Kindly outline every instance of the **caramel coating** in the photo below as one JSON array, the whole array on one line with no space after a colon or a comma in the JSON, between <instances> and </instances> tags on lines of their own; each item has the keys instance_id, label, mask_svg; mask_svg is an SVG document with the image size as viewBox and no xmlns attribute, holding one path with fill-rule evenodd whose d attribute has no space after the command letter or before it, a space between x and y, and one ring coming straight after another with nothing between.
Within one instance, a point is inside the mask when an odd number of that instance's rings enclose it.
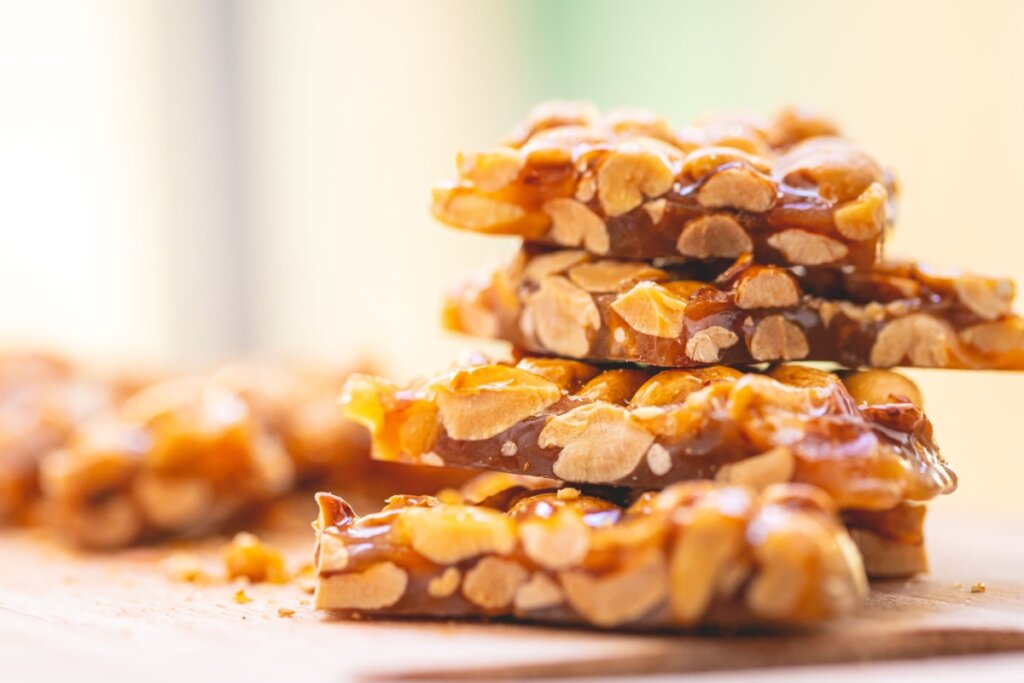
<instances>
[{"instance_id":1,"label":"caramel coating","mask_svg":"<svg viewBox=\"0 0 1024 683\"><path fill-rule=\"evenodd\" d=\"M743 372L719 367L691 370L640 369L580 372L578 361L543 360L546 377L569 378L562 384L533 373L538 359L523 358L517 366L495 363L460 368L403 388L364 374L352 377L340 400L347 416L371 429L374 458L407 463L430 463L547 477L574 483L615 485L639 489L660 488L677 481L716 478L758 487L790 481L812 484L828 492L841 508L886 510L906 500L924 500L955 489L956 478L933 443L931 426L920 407L906 401L871 404L854 399L837 375L801 366L780 366L767 373ZM488 424L513 413L519 419L498 433L458 439L447 430L453 419L438 411L439 392L458 393L468 377L483 374L492 379L487 401L464 401L457 422ZM539 394L549 398L531 403L523 395ZM566 373L552 372L558 362L566 363ZM873 395L861 387L860 396ZM525 372L532 377L521 384Z\"/></svg>"},{"instance_id":2,"label":"caramel coating","mask_svg":"<svg viewBox=\"0 0 1024 683\"><path fill-rule=\"evenodd\" d=\"M546 245L583 248L597 255L631 259L698 259L734 258L752 252L760 264L869 266L876 260L894 214L895 184L892 174L840 134L834 125L808 112L790 109L768 119L712 119L677 131L655 114L641 111L599 113L585 104L547 103L538 106L501 146L485 151L458 155L458 178L434 188L433 215L453 227L491 234L509 234Z\"/></svg>"},{"instance_id":3,"label":"caramel coating","mask_svg":"<svg viewBox=\"0 0 1024 683\"><path fill-rule=\"evenodd\" d=\"M844 615L858 606L868 590L860 557L826 497L809 486L784 485L759 494L743 487L692 481L645 495L627 509L577 493L533 493L492 507L443 502L431 497L394 496L383 511L360 518L342 498L318 493L315 606L322 609L427 617L514 616L530 620L624 629L687 629L709 625L786 625L814 623Z\"/></svg>"},{"instance_id":4,"label":"caramel coating","mask_svg":"<svg viewBox=\"0 0 1024 683\"><path fill-rule=\"evenodd\" d=\"M955 273L943 275L917 263L881 263L866 271L827 269L792 270L755 264L746 256L724 269L707 264L651 264L598 258L581 251L549 251L526 247L506 266L453 290L446 299L444 322L453 331L505 340L531 352L602 361L642 363L664 367L695 367L720 363L730 365L796 360L832 361L851 368L904 366L983 369L1024 369L1024 319L1011 312L1015 289L1011 280ZM546 297L551 282L558 282L559 297ZM561 322L542 326L540 322L554 318Z\"/></svg>"}]
</instances>

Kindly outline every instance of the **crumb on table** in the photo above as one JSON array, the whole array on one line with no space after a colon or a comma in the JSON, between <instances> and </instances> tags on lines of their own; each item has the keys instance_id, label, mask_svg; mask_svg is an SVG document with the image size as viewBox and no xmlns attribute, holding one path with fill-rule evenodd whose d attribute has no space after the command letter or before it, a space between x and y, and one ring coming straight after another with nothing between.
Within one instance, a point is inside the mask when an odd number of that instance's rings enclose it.
<instances>
[{"instance_id":1,"label":"crumb on table","mask_svg":"<svg viewBox=\"0 0 1024 683\"><path fill-rule=\"evenodd\" d=\"M254 534L242 532L236 535L223 551L223 560L229 579L245 577L254 582L286 583L290 578L286 569L284 557L278 549L266 544Z\"/></svg>"},{"instance_id":2,"label":"crumb on table","mask_svg":"<svg viewBox=\"0 0 1024 683\"><path fill-rule=\"evenodd\" d=\"M207 583L212 579L204 569L200 558L194 553L179 552L172 553L164 562L164 567L171 578L183 582L201 584Z\"/></svg>"}]
</instances>

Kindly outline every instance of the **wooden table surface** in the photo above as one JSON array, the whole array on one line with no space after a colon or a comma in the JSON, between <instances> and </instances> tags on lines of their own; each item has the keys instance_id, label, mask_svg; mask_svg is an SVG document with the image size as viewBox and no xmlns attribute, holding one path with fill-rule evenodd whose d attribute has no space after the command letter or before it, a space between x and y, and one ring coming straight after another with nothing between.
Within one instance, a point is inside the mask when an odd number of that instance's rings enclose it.
<instances>
[{"instance_id":1,"label":"wooden table surface","mask_svg":"<svg viewBox=\"0 0 1024 683\"><path fill-rule=\"evenodd\" d=\"M934 510L928 526L934 573L911 581L878 583L866 609L859 616L821 631L780 635L742 636L638 636L509 624L396 621L344 621L313 611L301 584L246 586L251 602L238 605L232 598L239 586L222 582L202 587L169 579L166 564L171 548L146 548L108 556L75 554L36 532L0 532L0 681L221 680L339 681L353 679L451 679L678 674L684 672L711 680L742 678L757 670L757 680L836 681L927 673L929 680L1024 680L1024 520L968 521ZM309 557L309 532L280 537L295 564ZM212 563L216 560L216 542L190 548ZM985 593L970 592L976 581L986 583ZM278 616L281 607L296 611L291 617Z\"/></svg>"}]
</instances>

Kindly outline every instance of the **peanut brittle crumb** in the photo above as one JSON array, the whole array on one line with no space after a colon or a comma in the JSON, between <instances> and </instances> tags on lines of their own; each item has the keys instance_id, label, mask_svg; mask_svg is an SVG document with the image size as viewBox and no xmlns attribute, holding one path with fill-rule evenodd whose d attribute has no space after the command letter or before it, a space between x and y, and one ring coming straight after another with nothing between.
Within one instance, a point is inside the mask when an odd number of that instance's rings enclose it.
<instances>
[{"instance_id":1,"label":"peanut brittle crumb","mask_svg":"<svg viewBox=\"0 0 1024 683\"><path fill-rule=\"evenodd\" d=\"M284 607L280 607L277 611L278 616L282 618L288 618L292 617L295 613L294 609Z\"/></svg>"},{"instance_id":2,"label":"peanut brittle crumb","mask_svg":"<svg viewBox=\"0 0 1024 683\"><path fill-rule=\"evenodd\" d=\"M228 578L245 577L254 582L286 583L289 579L282 553L277 549L264 543L254 534L243 532L236 535L223 551L223 558Z\"/></svg>"},{"instance_id":3,"label":"peanut brittle crumb","mask_svg":"<svg viewBox=\"0 0 1024 683\"><path fill-rule=\"evenodd\" d=\"M252 602L252 598L248 595L244 589L238 589L233 596L233 601L238 604L244 604Z\"/></svg>"},{"instance_id":4,"label":"peanut brittle crumb","mask_svg":"<svg viewBox=\"0 0 1024 683\"><path fill-rule=\"evenodd\" d=\"M976 582L971 586L970 593L982 593L986 592L986 584L983 582Z\"/></svg>"},{"instance_id":5,"label":"peanut brittle crumb","mask_svg":"<svg viewBox=\"0 0 1024 683\"><path fill-rule=\"evenodd\" d=\"M164 567L168 575L174 580L197 584L205 584L211 582L212 578L205 570L199 557L195 554L183 552L175 552L164 561Z\"/></svg>"}]
</instances>

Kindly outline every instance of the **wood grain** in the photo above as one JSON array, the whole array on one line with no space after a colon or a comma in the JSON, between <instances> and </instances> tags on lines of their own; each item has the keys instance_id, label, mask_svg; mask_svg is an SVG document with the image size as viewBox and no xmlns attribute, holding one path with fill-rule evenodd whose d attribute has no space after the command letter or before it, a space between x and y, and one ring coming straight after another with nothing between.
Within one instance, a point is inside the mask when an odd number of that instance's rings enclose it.
<instances>
[{"instance_id":1,"label":"wood grain","mask_svg":"<svg viewBox=\"0 0 1024 683\"><path fill-rule=\"evenodd\" d=\"M0 671L14 675L2 680L117 680L143 677L148 681L224 678L228 679L330 681L351 679L400 680L632 675L658 673L712 672L910 659L937 674L947 670L940 656L1024 652L1024 546L1019 541L1020 522L965 521L935 513L929 528L934 574L909 581L878 583L866 608L859 616L821 631L775 635L627 635L510 624L397 621L344 621L313 611L300 585L246 587L252 602L238 605L231 599L238 586L224 583L199 587L169 580L164 563L170 548L135 550L108 556L73 554L39 534L20 531L0 533ZM1008 657L976 658L975 670L1024 671L1024 654ZM295 565L307 560L309 533L292 531L277 540L285 544ZM190 548L215 564L216 541ZM793 678L817 681L821 668L792 669ZM970 593L972 584L985 582L985 593ZM277 616L280 607L296 610L292 617Z\"/></svg>"}]
</instances>

